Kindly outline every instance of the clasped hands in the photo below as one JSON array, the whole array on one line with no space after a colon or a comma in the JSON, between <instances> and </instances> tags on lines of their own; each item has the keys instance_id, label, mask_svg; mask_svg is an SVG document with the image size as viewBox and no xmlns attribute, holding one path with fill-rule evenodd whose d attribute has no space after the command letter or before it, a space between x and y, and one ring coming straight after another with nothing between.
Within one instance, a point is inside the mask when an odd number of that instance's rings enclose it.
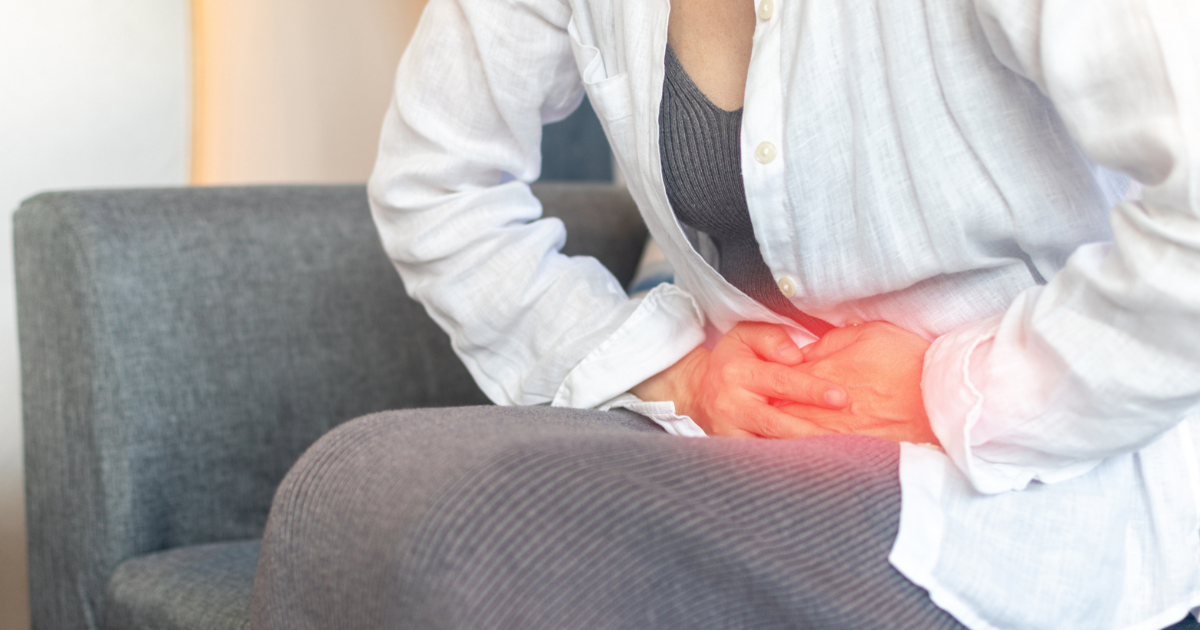
<instances>
[{"instance_id":1,"label":"clasped hands","mask_svg":"<svg viewBox=\"0 0 1200 630\"><path fill-rule=\"evenodd\" d=\"M777 438L792 438L831 434L863 434L899 441L937 443L924 409L920 385L924 355L930 344L921 337L885 322L873 322L831 330L816 343L800 349L778 325L743 321L725 334L712 350L697 348L671 367L634 388L634 393L647 400L674 400L678 414L690 416L708 435Z\"/></svg>"}]
</instances>

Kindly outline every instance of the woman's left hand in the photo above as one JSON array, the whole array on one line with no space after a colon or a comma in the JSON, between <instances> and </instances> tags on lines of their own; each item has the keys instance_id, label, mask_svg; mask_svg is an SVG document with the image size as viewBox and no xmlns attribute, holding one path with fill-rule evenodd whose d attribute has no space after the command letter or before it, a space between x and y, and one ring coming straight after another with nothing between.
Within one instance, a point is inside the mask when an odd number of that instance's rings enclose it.
<instances>
[{"instance_id":1,"label":"woman's left hand","mask_svg":"<svg viewBox=\"0 0 1200 630\"><path fill-rule=\"evenodd\" d=\"M778 408L787 413L839 433L872 435L893 440L920 443L937 443L924 408L921 385L924 356L931 343L919 336L883 321L833 329L817 342L804 348L804 362L794 368L843 386L851 401L846 408L837 411L794 403L779 404Z\"/></svg>"}]
</instances>

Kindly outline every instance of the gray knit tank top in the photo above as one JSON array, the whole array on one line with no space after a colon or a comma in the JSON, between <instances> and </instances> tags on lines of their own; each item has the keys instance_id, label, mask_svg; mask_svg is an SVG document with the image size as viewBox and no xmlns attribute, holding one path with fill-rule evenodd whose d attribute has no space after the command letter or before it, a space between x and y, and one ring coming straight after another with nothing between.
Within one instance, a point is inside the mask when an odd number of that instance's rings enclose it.
<instances>
[{"instance_id":1,"label":"gray knit tank top","mask_svg":"<svg viewBox=\"0 0 1200 630\"><path fill-rule=\"evenodd\" d=\"M764 259L754 234L745 194L740 161L740 134L742 110L726 111L713 104L692 81L668 44L665 62L665 77L660 114L660 156L666 191L674 213L680 222L709 236L718 249L718 271L730 284L777 313L792 319L818 336L832 328L830 324L800 311L781 293Z\"/></svg>"}]
</instances>

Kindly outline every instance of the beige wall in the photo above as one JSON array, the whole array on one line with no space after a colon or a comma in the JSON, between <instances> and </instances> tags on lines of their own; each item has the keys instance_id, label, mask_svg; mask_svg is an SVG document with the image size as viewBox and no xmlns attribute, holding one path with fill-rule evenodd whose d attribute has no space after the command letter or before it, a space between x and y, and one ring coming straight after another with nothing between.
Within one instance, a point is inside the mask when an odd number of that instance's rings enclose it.
<instances>
[{"instance_id":1,"label":"beige wall","mask_svg":"<svg viewBox=\"0 0 1200 630\"><path fill-rule=\"evenodd\" d=\"M373 164L382 118L388 104L395 68L423 7L425 0L193 0L195 52L195 97L192 182L204 184L300 181L307 182L365 181Z\"/></svg>"}]
</instances>

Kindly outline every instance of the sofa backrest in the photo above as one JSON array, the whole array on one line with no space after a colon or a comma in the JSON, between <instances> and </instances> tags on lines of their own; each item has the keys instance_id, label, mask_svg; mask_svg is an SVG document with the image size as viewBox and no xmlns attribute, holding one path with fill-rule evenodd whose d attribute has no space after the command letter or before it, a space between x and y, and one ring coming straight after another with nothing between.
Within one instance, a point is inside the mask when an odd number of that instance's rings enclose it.
<instances>
[{"instance_id":1,"label":"sofa backrest","mask_svg":"<svg viewBox=\"0 0 1200 630\"><path fill-rule=\"evenodd\" d=\"M35 629L96 628L103 624L103 587L112 569L125 558L171 547L260 536L277 483L307 446L336 424L379 409L488 403L450 348L447 337L405 293L398 276L381 249L361 185L175 189L49 193L28 200L15 216L32 611ZM632 274L646 232L627 193L608 185L555 184L536 188L548 211L569 225L568 253L597 255L626 282Z\"/></svg>"}]
</instances>

